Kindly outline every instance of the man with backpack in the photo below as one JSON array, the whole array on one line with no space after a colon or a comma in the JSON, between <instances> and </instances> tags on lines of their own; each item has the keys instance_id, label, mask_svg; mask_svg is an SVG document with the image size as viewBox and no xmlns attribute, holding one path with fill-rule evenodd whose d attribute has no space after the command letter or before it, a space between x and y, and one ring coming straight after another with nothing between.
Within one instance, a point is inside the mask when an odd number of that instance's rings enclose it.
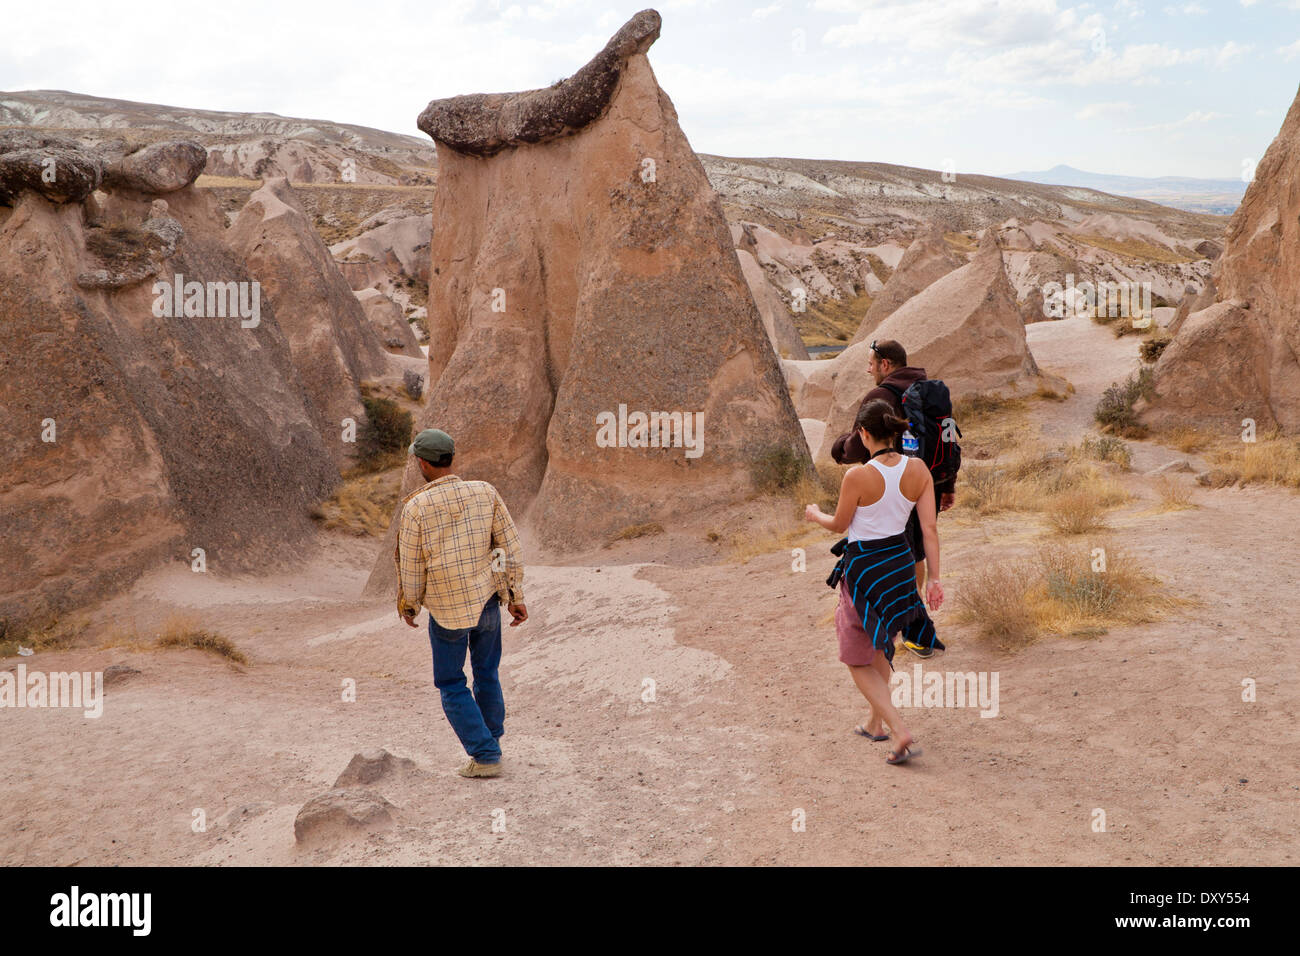
<instances>
[{"instance_id":1,"label":"man with backpack","mask_svg":"<svg viewBox=\"0 0 1300 956\"><path fill-rule=\"evenodd\" d=\"M960 448L955 439L960 436L952 419L951 402L947 387L940 380L928 380L924 369L907 366L907 351L896 340L870 343L869 369L877 385L864 396L861 407L878 398L889 402L899 416L909 420L913 425L898 441L896 451L921 457L930 469L934 482L937 514L954 504L956 475L960 465ZM832 457L838 464L855 464L867 461L868 455L856 431L838 437L832 446ZM906 533L913 552L918 591L925 593L925 556L917 511L913 509L908 522ZM923 659L944 647L936 638L933 647L921 647L907 642L903 645Z\"/></svg>"}]
</instances>

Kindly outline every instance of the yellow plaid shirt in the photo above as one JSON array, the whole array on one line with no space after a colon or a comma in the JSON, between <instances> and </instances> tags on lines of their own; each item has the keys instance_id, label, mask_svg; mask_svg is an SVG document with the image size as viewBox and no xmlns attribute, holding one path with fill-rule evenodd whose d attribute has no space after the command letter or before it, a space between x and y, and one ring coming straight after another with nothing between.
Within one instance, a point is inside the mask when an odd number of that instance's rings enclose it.
<instances>
[{"instance_id":1,"label":"yellow plaid shirt","mask_svg":"<svg viewBox=\"0 0 1300 956\"><path fill-rule=\"evenodd\" d=\"M503 603L524 603L521 585L523 574L522 554L517 531L505 504L495 487L485 481L465 481L452 474L428 483L404 497L394 558L398 575L398 610L404 612L426 607L441 626L451 629L470 628L477 623L487 600L494 591Z\"/></svg>"}]
</instances>

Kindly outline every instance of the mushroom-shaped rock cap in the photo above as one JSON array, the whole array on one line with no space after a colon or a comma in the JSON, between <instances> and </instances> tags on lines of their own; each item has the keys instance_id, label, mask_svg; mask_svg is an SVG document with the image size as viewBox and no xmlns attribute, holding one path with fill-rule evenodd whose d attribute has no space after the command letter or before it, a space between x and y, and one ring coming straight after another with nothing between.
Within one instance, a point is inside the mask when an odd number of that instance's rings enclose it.
<instances>
[{"instance_id":1,"label":"mushroom-shaped rock cap","mask_svg":"<svg viewBox=\"0 0 1300 956\"><path fill-rule=\"evenodd\" d=\"M79 203L101 184L103 172L101 159L92 152L65 138L27 130L0 130L0 205L11 205L23 191L35 191L54 203Z\"/></svg>"},{"instance_id":2,"label":"mushroom-shaped rock cap","mask_svg":"<svg viewBox=\"0 0 1300 956\"><path fill-rule=\"evenodd\" d=\"M472 94L431 101L418 118L418 126L439 144L469 155L490 156L509 147L543 142L574 133L603 115L629 57L646 51L660 35L661 18L658 12L649 8L634 15L609 41L603 50L576 73L548 88L512 93Z\"/></svg>"},{"instance_id":3,"label":"mushroom-shaped rock cap","mask_svg":"<svg viewBox=\"0 0 1300 956\"><path fill-rule=\"evenodd\" d=\"M206 167L207 151L200 144L183 141L168 141L146 146L119 159L105 169L104 182L109 188L130 190L147 195L157 195L173 192L192 184Z\"/></svg>"}]
</instances>

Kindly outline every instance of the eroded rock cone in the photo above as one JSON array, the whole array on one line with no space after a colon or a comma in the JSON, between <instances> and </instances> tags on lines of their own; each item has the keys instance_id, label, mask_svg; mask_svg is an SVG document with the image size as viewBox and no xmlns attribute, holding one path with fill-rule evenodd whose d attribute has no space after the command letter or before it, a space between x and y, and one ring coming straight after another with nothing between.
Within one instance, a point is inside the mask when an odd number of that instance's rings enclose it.
<instances>
[{"instance_id":1,"label":"eroded rock cone","mask_svg":"<svg viewBox=\"0 0 1300 956\"><path fill-rule=\"evenodd\" d=\"M356 445L344 440L344 419L360 423L365 419L360 394L361 381L387 371L385 347L285 178L274 178L253 193L227 233L232 247L241 254L274 305L290 344L293 360L311 402L313 418L336 463L344 466L355 455Z\"/></svg>"},{"instance_id":2,"label":"eroded rock cone","mask_svg":"<svg viewBox=\"0 0 1300 956\"><path fill-rule=\"evenodd\" d=\"M1252 418L1260 430L1278 427L1289 433L1300 431L1300 136L1300 98L1298 94L1276 138L1256 168L1255 177L1229 223L1222 254L1214 265L1212 286L1189 306L1189 314L1176 316L1170 327L1175 335L1154 367L1155 395L1142 417L1151 425L1197 425L1218 431L1241 430L1243 419Z\"/></svg>"},{"instance_id":3,"label":"eroded rock cone","mask_svg":"<svg viewBox=\"0 0 1300 956\"><path fill-rule=\"evenodd\" d=\"M738 247L736 254L741 266L743 275L754 299L765 329L775 351L781 358L793 360L809 360L809 354L795 324L793 316L781 296L768 279L752 253Z\"/></svg>"},{"instance_id":4,"label":"eroded rock cone","mask_svg":"<svg viewBox=\"0 0 1300 956\"><path fill-rule=\"evenodd\" d=\"M1212 278L1207 280L1204 287L1198 292L1185 293L1183 298L1178 304L1174 316L1167 327L1168 332L1175 336L1191 314L1198 312L1213 305L1217 297L1217 290Z\"/></svg>"},{"instance_id":5,"label":"eroded rock cone","mask_svg":"<svg viewBox=\"0 0 1300 956\"><path fill-rule=\"evenodd\" d=\"M414 332L399 306L377 289L364 289L354 293L367 319L375 330L385 348L395 353L417 358L425 358Z\"/></svg>"},{"instance_id":6,"label":"eroded rock cone","mask_svg":"<svg viewBox=\"0 0 1300 956\"><path fill-rule=\"evenodd\" d=\"M546 544L587 547L620 528L736 498L748 493L747 466L762 445L802 450L803 439L771 346L740 269L719 202L645 56L661 27L658 13L648 9L634 16L585 68L548 90L436 100L420 115L420 127L438 143L440 173L431 250L429 400L419 426L444 428L456 438L459 475L492 481L517 513L532 501L531 518ZM600 415L631 422L610 448L597 443ZM633 414L676 415L670 432L641 430ZM391 537L379 556L373 583L392 584ZM684 434L685 415L695 424L703 419L702 445ZM414 466L407 466L406 489L418 483Z\"/></svg>"},{"instance_id":7,"label":"eroded rock cone","mask_svg":"<svg viewBox=\"0 0 1300 956\"><path fill-rule=\"evenodd\" d=\"M945 240L943 229L937 223L927 223L909 245L881 291L873 300L850 344L855 344L871 337L880 324L911 298L934 282L965 264L965 260L951 249ZM873 336L880 339L888 336Z\"/></svg>"},{"instance_id":8,"label":"eroded rock cone","mask_svg":"<svg viewBox=\"0 0 1300 956\"><path fill-rule=\"evenodd\" d=\"M1027 343L1024 325L1013 288L1007 277L994 231L988 228L972 261L936 281L899 308L875 330L872 339L899 341L907 351L909 365L926 369L928 377L946 381L954 400L964 394L1023 384L1038 377L1038 369ZM827 431L818 458L829 458L834 439L850 430L863 397L875 384L868 367L870 342L860 342L841 353L828 368L814 374L833 380L833 396Z\"/></svg>"}]
</instances>

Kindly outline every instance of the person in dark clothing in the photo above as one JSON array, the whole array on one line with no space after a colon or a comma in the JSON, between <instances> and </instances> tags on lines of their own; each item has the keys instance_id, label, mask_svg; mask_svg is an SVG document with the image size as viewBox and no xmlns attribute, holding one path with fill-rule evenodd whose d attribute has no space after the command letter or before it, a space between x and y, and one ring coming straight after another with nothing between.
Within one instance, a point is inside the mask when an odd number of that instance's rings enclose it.
<instances>
[{"instance_id":1,"label":"person in dark clothing","mask_svg":"<svg viewBox=\"0 0 1300 956\"><path fill-rule=\"evenodd\" d=\"M872 400L883 399L889 403L897 416L904 417L902 395L913 382L927 379L925 369L908 366L906 349L894 339L871 343L868 369L877 385L864 396L860 409L865 409ZM858 464L868 460L868 454L856 430L837 437L832 447L832 457L838 464ZM918 592L925 593L925 560L922 534L917 513L914 508L905 531L913 552ZM935 486L936 514L951 507L955 500L955 478ZM916 648L906 643L907 648L922 657L932 656L928 648ZM902 441L900 437L895 444L895 451L902 452Z\"/></svg>"}]
</instances>

